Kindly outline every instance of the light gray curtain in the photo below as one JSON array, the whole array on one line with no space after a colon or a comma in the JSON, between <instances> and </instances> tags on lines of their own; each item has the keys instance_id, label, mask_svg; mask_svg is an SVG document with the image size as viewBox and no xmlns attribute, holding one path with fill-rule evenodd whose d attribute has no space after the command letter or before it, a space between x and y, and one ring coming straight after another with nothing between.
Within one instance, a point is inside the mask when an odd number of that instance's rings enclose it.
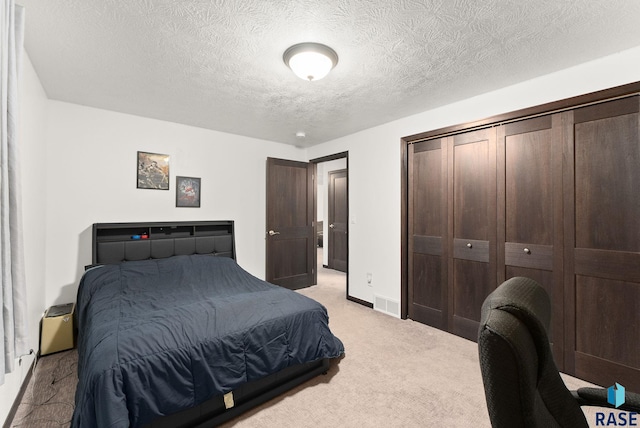
<instances>
[{"instance_id":1,"label":"light gray curtain","mask_svg":"<svg viewBox=\"0 0 640 428\"><path fill-rule=\"evenodd\" d=\"M0 198L0 263L2 316L0 320L0 333L3 337L0 355L0 385L4 383L5 374L13 371L16 357L27 353L28 345L28 331L26 315L26 290L22 227L20 174L17 136L18 120L18 81L23 47L24 29L24 10L12 0L0 0L2 4L0 14L0 37L1 41L0 52L1 57L0 72Z\"/></svg>"}]
</instances>

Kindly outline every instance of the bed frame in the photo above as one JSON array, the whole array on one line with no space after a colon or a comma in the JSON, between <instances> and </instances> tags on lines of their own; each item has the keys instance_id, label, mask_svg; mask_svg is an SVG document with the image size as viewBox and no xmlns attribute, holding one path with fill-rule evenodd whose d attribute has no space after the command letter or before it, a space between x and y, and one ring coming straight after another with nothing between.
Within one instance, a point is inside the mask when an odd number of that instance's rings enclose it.
<instances>
[{"instance_id":1,"label":"bed frame","mask_svg":"<svg viewBox=\"0 0 640 428\"><path fill-rule=\"evenodd\" d=\"M92 265L119 263L125 261L165 258L178 255L208 254L236 259L234 227L234 221L198 221L194 222L99 223L93 224L92 257ZM151 428L204 427L216 426L229 420L252 408L261 404L328 370L330 360L324 359L318 361L288 368L259 380L247 383L233 391L233 406L221 395L216 396L198 406L181 411L175 414L162 417L148 425Z\"/></svg>"}]
</instances>

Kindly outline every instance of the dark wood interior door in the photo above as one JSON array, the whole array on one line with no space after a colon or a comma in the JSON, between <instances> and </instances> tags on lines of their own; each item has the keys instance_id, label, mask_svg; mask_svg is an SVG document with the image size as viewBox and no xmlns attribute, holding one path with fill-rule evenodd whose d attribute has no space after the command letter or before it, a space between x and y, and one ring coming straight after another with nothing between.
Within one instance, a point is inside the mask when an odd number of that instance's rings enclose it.
<instances>
[{"instance_id":1,"label":"dark wood interior door","mask_svg":"<svg viewBox=\"0 0 640 428\"><path fill-rule=\"evenodd\" d=\"M347 170L343 169L329 172L328 177L328 247L328 267L343 272L347 272L347 262L348 248L347 229L348 221Z\"/></svg>"},{"instance_id":2,"label":"dark wood interior door","mask_svg":"<svg viewBox=\"0 0 640 428\"><path fill-rule=\"evenodd\" d=\"M450 143L449 163L450 178L448 187L450 210L453 215L452 234L453 239L449 267L449 324L451 333L476 341L482 303L489 293L497 287L496 262L496 128L482 130L455 135Z\"/></svg>"},{"instance_id":3,"label":"dark wood interior door","mask_svg":"<svg viewBox=\"0 0 640 428\"><path fill-rule=\"evenodd\" d=\"M291 289L307 287L316 283L315 260L314 205L313 164L273 158L267 158L266 225L266 281Z\"/></svg>"},{"instance_id":4,"label":"dark wood interior door","mask_svg":"<svg viewBox=\"0 0 640 428\"><path fill-rule=\"evenodd\" d=\"M568 333L566 339L566 365L570 373L604 386L619 382L629 390L640 391L640 355L638 342L640 323L640 96L636 96L577 109L569 114L573 116L573 129L565 145L565 182L576 189L565 198L565 231L571 233L565 240L565 287L571 309L565 317Z\"/></svg>"},{"instance_id":5,"label":"dark wood interior door","mask_svg":"<svg viewBox=\"0 0 640 428\"><path fill-rule=\"evenodd\" d=\"M543 116L504 125L497 129L498 212L498 283L517 276L524 276L535 280L545 288L551 298L552 312L549 334L552 349L557 366L562 369L564 364L563 347L563 278L562 265L563 261L562 200L562 152L558 149L562 134L561 114Z\"/></svg>"},{"instance_id":6,"label":"dark wood interior door","mask_svg":"<svg viewBox=\"0 0 640 428\"><path fill-rule=\"evenodd\" d=\"M447 331L448 308L447 303L447 250L448 246L447 233L447 139L441 138L422 142L410 145L408 159L409 189L409 252L408 269L409 275L408 306L408 317L414 320Z\"/></svg>"}]
</instances>

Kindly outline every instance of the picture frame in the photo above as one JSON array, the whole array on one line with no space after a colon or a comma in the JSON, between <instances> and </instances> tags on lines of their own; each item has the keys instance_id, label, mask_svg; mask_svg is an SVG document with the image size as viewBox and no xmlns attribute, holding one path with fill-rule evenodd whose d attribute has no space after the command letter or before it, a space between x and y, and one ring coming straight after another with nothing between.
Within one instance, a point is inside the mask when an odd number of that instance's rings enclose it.
<instances>
[{"instance_id":1,"label":"picture frame","mask_svg":"<svg viewBox=\"0 0 640 428\"><path fill-rule=\"evenodd\" d=\"M170 172L169 168L170 156L165 154L151 153L149 152L137 151L137 188L146 189L169 190Z\"/></svg>"},{"instance_id":2,"label":"picture frame","mask_svg":"<svg viewBox=\"0 0 640 428\"><path fill-rule=\"evenodd\" d=\"M201 193L201 178L192 177L176 176L176 207L191 207L198 208L200 207Z\"/></svg>"}]
</instances>

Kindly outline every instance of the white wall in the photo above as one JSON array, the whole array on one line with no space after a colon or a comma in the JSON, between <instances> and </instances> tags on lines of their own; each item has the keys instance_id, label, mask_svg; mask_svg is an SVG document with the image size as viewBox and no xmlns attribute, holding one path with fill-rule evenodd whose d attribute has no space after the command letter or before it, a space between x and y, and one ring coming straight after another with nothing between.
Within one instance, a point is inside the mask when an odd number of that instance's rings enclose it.
<instances>
[{"instance_id":1,"label":"white wall","mask_svg":"<svg viewBox=\"0 0 640 428\"><path fill-rule=\"evenodd\" d=\"M235 221L237 256L240 265L256 276L265 278L265 239L266 157L275 157L302 160L306 152L291 146L166 122L50 100L47 130L47 150L46 267L46 305L75 301L77 288L84 266L91 263L91 224L98 222L172 221L229 219ZM137 150L170 155L170 190L136 189ZM201 208L175 208L175 175L201 177Z\"/></svg>"},{"instance_id":2,"label":"white wall","mask_svg":"<svg viewBox=\"0 0 640 428\"><path fill-rule=\"evenodd\" d=\"M349 151L349 196L351 221L349 227L349 292L351 296L370 302L375 295L400 302L401 232L401 177L400 138L444 127L478 120L495 115L584 94L640 80L640 46L617 54L482 95L362 131L309 149L308 158L315 158L345 151ZM372 284L367 285L366 272L373 273Z\"/></svg>"},{"instance_id":3,"label":"white wall","mask_svg":"<svg viewBox=\"0 0 640 428\"><path fill-rule=\"evenodd\" d=\"M19 97L20 110L18 138L19 137L22 162L21 166L24 238L27 291L27 305L29 324L29 343L34 352L38 350L39 340L39 320L45 308L45 252L43 243L45 235L45 209L44 194L46 181L44 141L47 104L47 98L28 56L24 52ZM21 364L15 363L16 370L5 377L5 382L0 388L0 422L5 420L30 366L33 360L32 356L23 357Z\"/></svg>"}]
</instances>

